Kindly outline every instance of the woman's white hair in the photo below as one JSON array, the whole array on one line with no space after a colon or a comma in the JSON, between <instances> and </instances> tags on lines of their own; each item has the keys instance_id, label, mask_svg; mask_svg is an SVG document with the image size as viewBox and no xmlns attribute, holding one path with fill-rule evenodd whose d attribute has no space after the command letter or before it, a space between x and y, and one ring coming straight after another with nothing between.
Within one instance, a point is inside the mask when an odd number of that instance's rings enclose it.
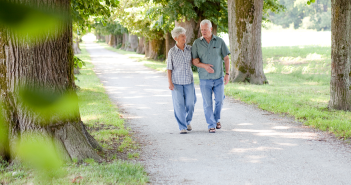
<instances>
[{"instance_id":1,"label":"woman's white hair","mask_svg":"<svg viewBox=\"0 0 351 185\"><path fill-rule=\"evenodd\" d=\"M179 35L187 33L186 32L186 30L182 27L175 27L171 32L172 38L174 39L178 37Z\"/></svg>"},{"instance_id":2,"label":"woman's white hair","mask_svg":"<svg viewBox=\"0 0 351 185\"><path fill-rule=\"evenodd\" d=\"M208 28L212 28L212 24L210 20L205 19L201 21L200 26L201 28L201 26L206 24L210 27Z\"/></svg>"}]
</instances>

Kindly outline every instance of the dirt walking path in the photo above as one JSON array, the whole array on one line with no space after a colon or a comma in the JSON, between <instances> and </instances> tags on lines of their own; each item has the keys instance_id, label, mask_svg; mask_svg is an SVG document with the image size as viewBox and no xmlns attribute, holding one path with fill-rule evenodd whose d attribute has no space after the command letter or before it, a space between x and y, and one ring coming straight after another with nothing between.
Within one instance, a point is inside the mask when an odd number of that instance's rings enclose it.
<instances>
[{"instance_id":1,"label":"dirt walking path","mask_svg":"<svg viewBox=\"0 0 351 185\"><path fill-rule=\"evenodd\" d=\"M91 56L95 71L104 85L109 96L125 113L128 122L142 143L141 159L150 175L152 184L314 184L351 184L351 150L349 146L335 139L330 135L305 127L289 118L279 116L239 102L229 98L225 99L221 122L223 128L213 135L208 133L202 106L202 99L199 87L196 85L197 102L195 108L194 118L192 122L193 131L185 135L180 135L176 121L174 117L171 93L168 89L167 74L147 68L141 63L136 62L124 56L108 50L95 43L87 43L86 47Z\"/></svg>"}]
</instances>

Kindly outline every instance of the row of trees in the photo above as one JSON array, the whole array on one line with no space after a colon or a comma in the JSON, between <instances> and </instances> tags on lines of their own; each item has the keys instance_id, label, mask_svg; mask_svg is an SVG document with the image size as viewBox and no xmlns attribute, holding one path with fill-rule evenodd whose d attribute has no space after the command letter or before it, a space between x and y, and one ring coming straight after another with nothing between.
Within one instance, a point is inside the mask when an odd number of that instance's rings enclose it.
<instances>
[{"instance_id":1,"label":"row of trees","mask_svg":"<svg viewBox=\"0 0 351 185\"><path fill-rule=\"evenodd\" d=\"M349 90L350 84L347 76L350 66L348 57L350 46L348 41L349 27L348 12L350 11L348 7L350 2L346 0L296 0L292 1L284 0L230 0L226 1L220 0L209 1L161 0L149 1L133 0L134 1L121 0L119 8L112 18L124 27L128 28L128 33L132 35L137 35L140 39L139 44L144 50L138 50L138 53L145 53L146 57L157 59L159 55L167 57L167 51L174 45L174 41L170 36L170 32L174 26L183 26L187 31L187 43L191 45L196 38L200 37L199 26L200 21L207 18L213 22L213 33L222 32L228 32L230 40L231 59L232 65L230 78L232 82L240 82L247 81L254 84L264 84L268 83L263 70L261 43L261 33L262 21L271 18L273 22L286 26L293 22L296 28L301 25L301 20L307 17L312 21L314 26L310 27L318 30L329 29L328 22L332 22L331 29L333 31L331 99L328 107L338 109L351 110L351 99ZM300 21L295 20L291 21L291 17L298 17ZM281 22L283 17L288 22ZM279 14L283 9L287 12ZM335 69L339 65L344 67ZM341 18L346 22L340 22ZM338 62L340 60L345 63Z\"/></svg>"},{"instance_id":2,"label":"row of trees","mask_svg":"<svg viewBox=\"0 0 351 185\"><path fill-rule=\"evenodd\" d=\"M269 9L276 12L282 8L275 0L215 0L208 1L166 0L145 1L131 0L122 0L118 2L105 0L54 0L42 1L36 0L19 2L14 0L0 1L0 49L0 89L2 105L3 120L0 119L0 155L3 159L10 160L14 158L11 150L16 147L26 133L38 133L51 137L62 156L68 160L76 159L81 160L86 158L101 159L95 150L102 150L95 140L89 135L80 119L79 109L76 101L63 101L66 103L57 103L62 109L53 108L55 103L68 94L71 100L77 99L75 88L73 72L73 42L72 27L83 33L88 30L90 25L104 23L109 19L113 29L113 34L117 33L127 35L125 28L128 28L128 43L132 40L130 36L135 35L141 38L145 54L150 57L154 55L158 56L172 46L169 32L176 24L187 28L188 44L200 36L199 23L204 18L211 20L214 26L214 33L229 31L232 67L231 78L232 82L248 81L254 84L262 84L267 83L262 67L261 32L261 24ZM350 87L351 61L351 32L351 0L332 0L332 63L331 94L330 107L343 110L351 110L351 92ZM75 14L76 19L72 19L65 16L56 15L53 10L69 15ZM52 24L58 17L65 20L58 24ZM51 30L43 29L37 30L41 26L51 26ZM126 48L127 37L121 37L123 46L123 39ZM65 106L68 102L71 102L69 112ZM21 13L21 16L14 16L12 12ZM117 25L124 25L119 29L115 29ZM37 32L41 35L30 35ZM109 14L112 9L115 14ZM94 15L94 20L89 15ZM24 11L12 11L20 9ZM24 86L27 90L23 91Z\"/></svg>"}]
</instances>

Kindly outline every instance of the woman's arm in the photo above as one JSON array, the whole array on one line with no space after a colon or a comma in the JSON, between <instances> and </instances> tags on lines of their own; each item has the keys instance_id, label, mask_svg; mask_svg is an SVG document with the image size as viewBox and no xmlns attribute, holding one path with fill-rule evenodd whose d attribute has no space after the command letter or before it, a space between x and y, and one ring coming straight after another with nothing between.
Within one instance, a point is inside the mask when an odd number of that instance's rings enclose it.
<instances>
[{"instance_id":1,"label":"woman's arm","mask_svg":"<svg viewBox=\"0 0 351 185\"><path fill-rule=\"evenodd\" d=\"M197 67L203 68L209 73L214 73L213 65L209 64L207 64L201 63L199 58L194 58L192 61L193 65Z\"/></svg>"},{"instance_id":2,"label":"woman's arm","mask_svg":"<svg viewBox=\"0 0 351 185\"><path fill-rule=\"evenodd\" d=\"M168 74L167 73L169 85L169 89L172 90L174 89L174 85L172 81L172 70L167 70Z\"/></svg>"}]
</instances>

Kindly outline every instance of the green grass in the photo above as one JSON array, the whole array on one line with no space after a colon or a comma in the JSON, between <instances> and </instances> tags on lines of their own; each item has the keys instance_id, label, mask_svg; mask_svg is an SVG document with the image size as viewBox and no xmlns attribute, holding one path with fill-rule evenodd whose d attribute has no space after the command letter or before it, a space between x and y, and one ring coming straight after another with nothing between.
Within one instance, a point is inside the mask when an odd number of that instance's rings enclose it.
<instances>
[{"instance_id":1,"label":"green grass","mask_svg":"<svg viewBox=\"0 0 351 185\"><path fill-rule=\"evenodd\" d=\"M234 98L250 104L255 104L260 108L275 113L287 114L294 117L306 125L325 131L332 132L338 137L347 139L351 137L351 112L332 110L328 110L327 106L330 98L330 78L331 48L319 46L295 46L291 47L263 47L263 54L264 70L269 83L268 85L254 85L242 83L228 84L225 88L225 94ZM162 71L166 71L166 63L145 59L143 54L138 56L137 60L143 62L145 66ZM105 45L108 49L123 54L123 51L112 48ZM199 83L197 73L194 73L195 84ZM129 52L128 55L136 54L133 52Z\"/></svg>"},{"instance_id":2,"label":"green grass","mask_svg":"<svg viewBox=\"0 0 351 185\"><path fill-rule=\"evenodd\" d=\"M75 82L81 89L77 92L79 99L79 105L82 121L87 125L87 129L108 152L103 157L111 162L96 163L93 159L86 159L83 164L77 164L75 160L70 164L66 164L63 168L64 174L60 175L52 181L39 184L71 184L74 179L81 184L144 184L148 183L148 177L143 167L139 164L121 160L121 158L127 159L138 158L140 153L130 151L138 148L137 144L133 141L129 131L131 129L125 127L123 118L118 112L117 107L111 103L104 89L102 84L92 70L93 66L90 62L90 58L83 44L81 46L82 54L76 55L86 62L86 66L80 70L81 74L75 76L79 79ZM34 170L19 164L15 164L7 167L0 162L0 184L27 184L32 182L37 185L42 179Z\"/></svg>"}]
</instances>

